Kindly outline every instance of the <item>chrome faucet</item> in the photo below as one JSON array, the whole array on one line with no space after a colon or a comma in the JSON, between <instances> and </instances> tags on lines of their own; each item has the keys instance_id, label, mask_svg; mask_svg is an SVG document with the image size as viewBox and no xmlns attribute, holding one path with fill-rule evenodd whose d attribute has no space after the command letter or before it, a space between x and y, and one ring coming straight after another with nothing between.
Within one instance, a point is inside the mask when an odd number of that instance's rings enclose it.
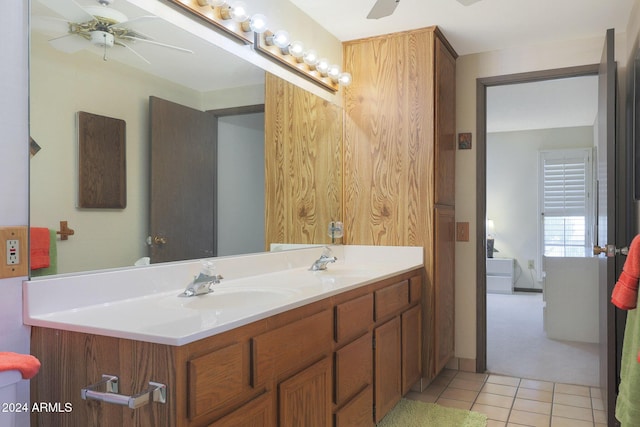
<instances>
[{"instance_id":1,"label":"chrome faucet","mask_svg":"<svg viewBox=\"0 0 640 427\"><path fill-rule=\"evenodd\" d=\"M332 256L332 252L330 248L326 247L320 257L320 258L315 261L309 269L311 271L318 271L327 269L327 264L335 262L338 257Z\"/></svg>"},{"instance_id":2,"label":"chrome faucet","mask_svg":"<svg viewBox=\"0 0 640 427\"><path fill-rule=\"evenodd\" d=\"M214 267L212 263L208 262L203 264L203 269L196 277L195 275L192 282L188 284L186 288L179 296L184 297L189 297L207 294L213 292L211 288L212 285L219 284L223 277L218 274L213 274Z\"/></svg>"}]
</instances>

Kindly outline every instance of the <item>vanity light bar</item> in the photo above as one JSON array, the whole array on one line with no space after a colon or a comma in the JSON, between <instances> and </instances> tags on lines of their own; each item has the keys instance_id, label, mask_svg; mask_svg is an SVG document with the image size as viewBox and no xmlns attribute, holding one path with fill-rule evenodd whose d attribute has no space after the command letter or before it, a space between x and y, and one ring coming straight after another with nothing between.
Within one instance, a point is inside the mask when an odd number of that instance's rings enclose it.
<instances>
[{"instance_id":1,"label":"vanity light bar","mask_svg":"<svg viewBox=\"0 0 640 427\"><path fill-rule=\"evenodd\" d=\"M312 49L305 50L304 45L299 41L291 41L289 34L283 30L272 32L267 29L267 19L264 15L258 14L250 15L244 3L240 1L218 0L169 0L177 5L236 38L246 44L253 44L255 50L294 70L315 83L336 93L340 86L348 86L353 79L349 73L341 71L339 65L331 64L326 58L320 58L316 52Z\"/></svg>"}]
</instances>

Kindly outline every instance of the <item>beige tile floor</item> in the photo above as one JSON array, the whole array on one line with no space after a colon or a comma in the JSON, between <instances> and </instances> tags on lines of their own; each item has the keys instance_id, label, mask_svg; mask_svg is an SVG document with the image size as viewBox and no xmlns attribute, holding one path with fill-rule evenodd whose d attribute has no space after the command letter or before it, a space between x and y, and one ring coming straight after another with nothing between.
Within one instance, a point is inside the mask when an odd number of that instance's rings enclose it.
<instances>
[{"instance_id":1,"label":"beige tile floor","mask_svg":"<svg viewBox=\"0 0 640 427\"><path fill-rule=\"evenodd\" d=\"M524 379L499 375L471 373L445 369L422 393L410 392L406 398L475 411L488 415L488 427L519 427L523 426L542 427L606 427L606 421L599 389L591 387Z\"/></svg>"}]
</instances>

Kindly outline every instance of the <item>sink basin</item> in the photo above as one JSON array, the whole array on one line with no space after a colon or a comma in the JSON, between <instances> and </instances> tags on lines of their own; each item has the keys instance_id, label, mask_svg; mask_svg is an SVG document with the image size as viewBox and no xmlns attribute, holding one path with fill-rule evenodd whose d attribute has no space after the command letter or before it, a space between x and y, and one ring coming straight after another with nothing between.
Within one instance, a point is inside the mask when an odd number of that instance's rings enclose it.
<instances>
[{"instance_id":1,"label":"sink basin","mask_svg":"<svg viewBox=\"0 0 640 427\"><path fill-rule=\"evenodd\" d=\"M254 308L261 308L284 302L290 299L294 296L295 292L285 289L263 288L219 288L208 294L186 298L176 297L178 304L182 307L197 310L218 310L239 308L243 308L247 306Z\"/></svg>"}]
</instances>

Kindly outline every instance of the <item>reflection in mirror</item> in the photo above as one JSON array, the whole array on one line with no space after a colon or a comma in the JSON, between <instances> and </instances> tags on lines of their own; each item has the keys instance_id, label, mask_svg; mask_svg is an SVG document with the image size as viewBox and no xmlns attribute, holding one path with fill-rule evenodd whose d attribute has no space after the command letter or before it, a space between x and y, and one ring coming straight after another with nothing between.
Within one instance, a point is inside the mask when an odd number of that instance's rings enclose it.
<instances>
[{"instance_id":1,"label":"reflection in mirror","mask_svg":"<svg viewBox=\"0 0 640 427\"><path fill-rule=\"evenodd\" d=\"M65 273L133 265L138 260L149 255L146 239L149 233L149 96L159 97L200 111L204 111L264 103L264 71L161 19L137 19L150 14L124 1L116 2L112 7L125 16L138 35L151 38L163 45L131 40L124 46L105 47L77 35L65 36L69 30L70 12L59 5L70 5L62 1L44 1L54 5L53 10L37 0L32 0L32 17L30 75L30 136L40 148L30 161L30 226L57 230L60 221L66 221L76 232L66 241L51 239L56 251L51 253L52 269L33 270L32 276L54 273ZM79 110L126 121L126 171L127 203L124 209L77 209L77 130L76 115ZM93 0L76 0L83 8L100 6ZM169 47L163 44L189 49L192 53ZM250 125L252 132L256 126L253 120ZM165 172L172 173L170 164ZM175 139L176 146L183 142ZM233 248L236 253L243 249Z\"/></svg>"}]
</instances>

